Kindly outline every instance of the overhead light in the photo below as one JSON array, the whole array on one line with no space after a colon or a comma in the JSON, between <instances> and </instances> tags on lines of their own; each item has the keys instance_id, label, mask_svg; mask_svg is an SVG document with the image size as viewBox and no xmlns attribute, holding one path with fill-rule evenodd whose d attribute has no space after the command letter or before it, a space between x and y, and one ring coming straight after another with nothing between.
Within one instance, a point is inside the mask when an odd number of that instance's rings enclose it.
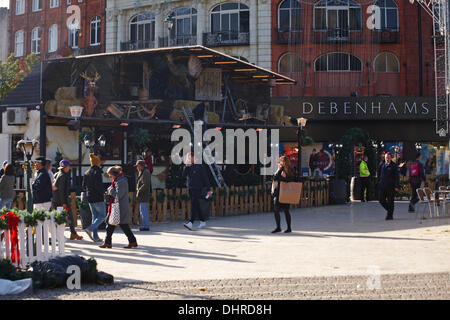
<instances>
[{"instance_id":1,"label":"overhead light","mask_svg":"<svg viewBox=\"0 0 450 320\"><path fill-rule=\"evenodd\" d=\"M253 78L268 78L271 76L267 75L254 75Z\"/></svg>"},{"instance_id":2,"label":"overhead light","mask_svg":"<svg viewBox=\"0 0 450 320\"><path fill-rule=\"evenodd\" d=\"M122 122L121 121L120 126L124 126L125 127L129 125L129 123L127 122Z\"/></svg>"},{"instance_id":3,"label":"overhead light","mask_svg":"<svg viewBox=\"0 0 450 320\"><path fill-rule=\"evenodd\" d=\"M255 71L258 69L254 68L249 68L247 69L234 69L234 71L239 72Z\"/></svg>"},{"instance_id":4,"label":"overhead light","mask_svg":"<svg viewBox=\"0 0 450 320\"><path fill-rule=\"evenodd\" d=\"M203 49L201 48L190 48L191 51L203 51Z\"/></svg>"},{"instance_id":5,"label":"overhead light","mask_svg":"<svg viewBox=\"0 0 450 320\"><path fill-rule=\"evenodd\" d=\"M302 118L297 118L297 122L298 126L301 126L302 128L306 126L307 120L306 118L300 117Z\"/></svg>"},{"instance_id":6,"label":"overhead light","mask_svg":"<svg viewBox=\"0 0 450 320\"><path fill-rule=\"evenodd\" d=\"M219 61L215 62L215 64L235 64L238 62L234 61Z\"/></svg>"},{"instance_id":7,"label":"overhead light","mask_svg":"<svg viewBox=\"0 0 450 320\"><path fill-rule=\"evenodd\" d=\"M213 55L198 55L197 58L212 58L215 56Z\"/></svg>"},{"instance_id":8,"label":"overhead light","mask_svg":"<svg viewBox=\"0 0 450 320\"><path fill-rule=\"evenodd\" d=\"M176 124L171 127L174 129L176 129L181 127L181 125L176 125Z\"/></svg>"},{"instance_id":9,"label":"overhead light","mask_svg":"<svg viewBox=\"0 0 450 320\"><path fill-rule=\"evenodd\" d=\"M286 85L284 84L289 85L294 85L294 83L288 82L278 82L275 84Z\"/></svg>"},{"instance_id":10,"label":"overhead light","mask_svg":"<svg viewBox=\"0 0 450 320\"><path fill-rule=\"evenodd\" d=\"M106 143L106 137L103 135L102 135L98 138L98 142L100 146L101 147L105 147Z\"/></svg>"},{"instance_id":11,"label":"overhead light","mask_svg":"<svg viewBox=\"0 0 450 320\"><path fill-rule=\"evenodd\" d=\"M214 129L219 130L223 129L221 128L223 127L217 127Z\"/></svg>"},{"instance_id":12,"label":"overhead light","mask_svg":"<svg viewBox=\"0 0 450 320\"><path fill-rule=\"evenodd\" d=\"M257 128L256 130L257 132L262 131L262 128Z\"/></svg>"}]
</instances>

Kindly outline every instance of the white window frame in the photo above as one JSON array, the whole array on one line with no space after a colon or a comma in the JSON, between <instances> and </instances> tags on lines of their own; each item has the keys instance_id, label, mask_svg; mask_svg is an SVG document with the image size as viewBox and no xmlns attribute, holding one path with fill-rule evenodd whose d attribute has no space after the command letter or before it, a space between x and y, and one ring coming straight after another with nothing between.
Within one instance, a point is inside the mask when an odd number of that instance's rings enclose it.
<instances>
[{"instance_id":1,"label":"white window frame","mask_svg":"<svg viewBox=\"0 0 450 320\"><path fill-rule=\"evenodd\" d=\"M50 0L50 8L55 8L59 7L59 0Z\"/></svg>"},{"instance_id":2,"label":"white window frame","mask_svg":"<svg viewBox=\"0 0 450 320\"><path fill-rule=\"evenodd\" d=\"M133 17L130 19L129 28L128 27L129 36L128 38L131 42L131 29L134 24L136 27L136 40L135 38L136 44L139 40L139 25L143 25L148 24L150 25L150 31L154 30L156 26L156 17L154 14L147 12L143 12ZM135 21L136 22L132 21L137 18L142 15L147 15L147 14L151 17L145 20ZM152 35L150 35L150 39L149 42L152 43L156 43L156 32ZM153 28L152 24L154 24Z\"/></svg>"},{"instance_id":3,"label":"white window frame","mask_svg":"<svg viewBox=\"0 0 450 320\"><path fill-rule=\"evenodd\" d=\"M348 31L362 31L363 27L363 21L362 6L358 3L352 0L350 0L348 4L346 5L343 4L341 5L328 6L328 4L324 5L319 5L321 4L319 3L324 1L319 1L318 3L314 5L313 10L313 30L318 31L325 31L330 29L330 26L328 24L328 15L329 11L334 11L338 12L339 10L343 10L347 11L347 19ZM352 8L359 8L360 10L360 16L361 28L359 29L350 29L350 9ZM325 9L326 14L325 17L326 29L317 29L315 28L316 22L316 9ZM354 4L350 4L350 1L356 3Z\"/></svg>"},{"instance_id":4,"label":"white window frame","mask_svg":"<svg viewBox=\"0 0 450 320\"><path fill-rule=\"evenodd\" d=\"M99 35L99 39L94 39L97 41L93 42L92 41L92 27L94 23L95 29L95 37L97 38L98 29L100 29L100 33L101 31L101 18L100 16L96 16L91 19L90 24L89 35L90 33L90 46L97 46L101 45L101 34Z\"/></svg>"},{"instance_id":5,"label":"white window frame","mask_svg":"<svg viewBox=\"0 0 450 320\"><path fill-rule=\"evenodd\" d=\"M32 0L32 10L33 12L42 11L42 0ZM41 7L38 7L39 6Z\"/></svg>"},{"instance_id":6,"label":"white window frame","mask_svg":"<svg viewBox=\"0 0 450 320\"><path fill-rule=\"evenodd\" d=\"M20 30L15 33L15 57L22 57L24 54L25 34L24 30ZM18 39L18 36L20 36L21 34L21 39L19 43ZM18 50L19 46L21 44L20 51Z\"/></svg>"},{"instance_id":7,"label":"white window frame","mask_svg":"<svg viewBox=\"0 0 450 320\"><path fill-rule=\"evenodd\" d=\"M185 36L195 36L197 35L193 33L193 23L192 23L194 16L196 20L196 27L198 31L198 12L196 8L184 7L177 9L173 11L173 16L175 20L173 26L175 39L180 36L182 37ZM178 35L177 24L177 20L183 20L185 19L189 19L190 23L189 24L190 30L189 34L184 34ZM189 14L177 15L177 11L182 9L189 9L190 13ZM195 13L193 13L193 10L195 10Z\"/></svg>"},{"instance_id":8,"label":"white window frame","mask_svg":"<svg viewBox=\"0 0 450 320\"><path fill-rule=\"evenodd\" d=\"M48 46L49 46L48 51L49 52L56 52L58 48L58 26L57 24L53 24L49 29Z\"/></svg>"},{"instance_id":9,"label":"white window frame","mask_svg":"<svg viewBox=\"0 0 450 320\"><path fill-rule=\"evenodd\" d=\"M385 19L384 23L385 27L381 26L381 29L373 29L376 30L386 30L398 31L399 29L399 12L397 3L393 0L392 1L394 2L395 6L396 7L388 6L380 6L378 5L379 1L378 1L374 4L377 5L380 9L381 11L385 11ZM394 9L396 10L397 19L396 17L397 23L396 28L387 28L388 23L388 19L387 10L391 10ZM381 21L381 24L383 24L383 21Z\"/></svg>"},{"instance_id":10,"label":"white window frame","mask_svg":"<svg viewBox=\"0 0 450 320\"><path fill-rule=\"evenodd\" d=\"M361 59L355 55L351 54L347 52L329 52L324 54L323 54L318 57L314 60L314 72L324 73L327 72L363 72L363 64ZM347 70L329 70L329 61L328 56L332 54L346 54L348 57L348 63L349 69ZM324 56L327 56L327 70L316 70L316 64L317 60ZM351 70L350 68L351 64L350 57L353 56L359 60L361 65L361 70Z\"/></svg>"},{"instance_id":11,"label":"white window frame","mask_svg":"<svg viewBox=\"0 0 450 320\"><path fill-rule=\"evenodd\" d=\"M216 8L227 3L222 3L213 7L211 10L210 15L210 24L211 32L212 34L213 24L212 26L213 21L212 16L214 14L218 14L220 19L219 18L220 29L219 33L221 32L225 32L222 28L222 15L228 14L230 15L234 13L238 13L238 34L242 33L244 32L240 30L241 20L241 12L249 12L249 28L248 33L250 33L250 8L247 4L240 2L233 2L235 1L229 3L233 3L238 4L238 9L222 10L220 7L219 11L212 11ZM241 10L240 5L242 4L248 7Z\"/></svg>"},{"instance_id":12,"label":"white window frame","mask_svg":"<svg viewBox=\"0 0 450 320\"><path fill-rule=\"evenodd\" d=\"M25 4L26 6L25 0L16 0L16 8L15 13L16 15L20 15L25 13Z\"/></svg>"},{"instance_id":13,"label":"white window frame","mask_svg":"<svg viewBox=\"0 0 450 320\"><path fill-rule=\"evenodd\" d=\"M68 32L68 46L73 49L76 49L80 47L78 47L79 29L70 29L69 27ZM72 43L72 40L74 42Z\"/></svg>"},{"instance_id":14,"label":"white window frame","mask_svg":"<svg viewBox=\"0 0 450 320\"><path fill-rule=\"evenodd\" d=\"M297 1L299 5L299 9L290 7L288 8L281 8L281 5L285 2L291 0L285 0L281 2L280 3L278 7L278 30L280 30L280 15L281 11L289 11L289 31L300 31L302 30L302 26L301 25L299 30L293 30L292 27L292 11L295 10L300 10L300 24L302 24L302 9L300 1L296 0L294 1Z\"/></svg>"},{"instance_id":15,"label":"white window frame","mask_svg":"<svg viewBox=\"0 0 450 320\"><path fill-rule=\"evenodd\" d=\"M398 58L394 53L386 51L385 51L378 53L373 62L373 71L376 73L391 73L395 74L400 73L400 63ZM387 59L387 56L390 55L394 56L397 62L398 70L399 71L386 71L388 70L382 71L376 71L375 66L376 66L376 62L377 60L382 54L386 54L386 58L384 59ZM386 68L387 66L387 60L386 62Z\"/></svg>"},{"instance_id":16,"label":"white window frame","mask_svg":"<svg viewBox=\"0 0 450 320\"><path fill-rule=\"evenodd\" d=\"M31 36L31 52L37 54L38 56L41 52L41 46L42 34L42 30L40 27L36 27L32 29Z\"/></svg>"},{"instance_id":17,"label":"white window frame","mask_svg":"<svg viewBox=\"0 0 450 320\"><path fill-rule=\"evenodd\" d=\"M278 61L278 72L281 73L301 73L303 68L302 64L302 60L301 60L300 56L293 52L287 52L280 56L280 57ZM281 63L282 59L288 57L286 56L291 56L293 55L300 60L300 71L288 71L290 72L281 71ZM291 63L290 69L292 69L292 65Z\"/></svg>"}]
</instances>

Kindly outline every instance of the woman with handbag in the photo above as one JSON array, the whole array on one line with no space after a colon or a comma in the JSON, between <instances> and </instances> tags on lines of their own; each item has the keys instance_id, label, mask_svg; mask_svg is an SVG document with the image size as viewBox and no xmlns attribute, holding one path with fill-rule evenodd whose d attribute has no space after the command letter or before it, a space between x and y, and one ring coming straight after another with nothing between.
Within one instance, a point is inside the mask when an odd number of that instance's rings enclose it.
<instances>
[{"instance_id":1,"label":"woman with handbag","mask_svg":"<svg viewBox=\"0 0 450 320\"><path fill-rule=\"evenodd\" d=\"M115 166L108 169L107 173L111 179L113 179L111 186L108 188L107 193L110 196L106 221L107 225L106 230L106 236L104 244L98 247L103 248L112 248L112 235L117 225L119 225L127 237L129 242L129 244L123 248L130 249L138 246L134 235L133 234L129 225L130 218L129 195L129 191L127 178L123 176L122 168L119 166Z\"/></svg>"},{"instance_id":2,"label":"woman with handbag","mask_svg":"<svg viewBox=\"0 0 450 320\"><path fill-rule=\"evenodd\" d=\"M284 210L287 225L287 229L283 232L287 233L291 233L291 216L289 211L290 205L279 202L280 186L282 181L288 182L293 180L293 173L287 156L281 156L279 162L279 167L277 171L273 177L272 188L271 194L273 198L274 212L276 224L276 228L271 232L274 233L281 232L280 221L280 210Z\"/></svg>"}]
</instances>

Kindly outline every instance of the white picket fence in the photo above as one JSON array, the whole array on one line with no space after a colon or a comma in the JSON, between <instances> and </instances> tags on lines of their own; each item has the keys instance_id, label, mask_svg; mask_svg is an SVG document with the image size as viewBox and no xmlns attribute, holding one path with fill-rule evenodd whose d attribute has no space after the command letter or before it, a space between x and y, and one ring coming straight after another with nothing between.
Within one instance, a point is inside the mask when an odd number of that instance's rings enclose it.
<instances>
[{"instance_id":1,"label":"white picket fence","mask_svg":"<svg viewBox=\"0 0 450 320\"><path fill-rule=\"evenodd\" d=\"M33 233L33 228L25 225L22 217L18 227L18 240L19 244L18 248L20 253L20 267L25 268L26 265L36 261L47 261L53 257L65 255L65 239L64 235L65 225L57 225L54 221L53 213L50 219L45 219L45 221L38 221L35 227L35 233ZM10 230L1 230L4 234L3 240L0 241L0 259L6 259L11 260L10 234ZM19 266L16 258L15 265Z\"/></svg>"}]
</instances>

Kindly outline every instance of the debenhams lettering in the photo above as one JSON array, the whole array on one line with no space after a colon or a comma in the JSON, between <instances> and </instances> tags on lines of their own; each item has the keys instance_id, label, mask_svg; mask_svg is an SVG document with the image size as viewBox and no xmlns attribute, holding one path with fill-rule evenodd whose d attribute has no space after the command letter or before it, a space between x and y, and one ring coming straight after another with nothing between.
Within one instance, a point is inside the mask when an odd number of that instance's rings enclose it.
<instances>
[{"instance_id":1,"label":"debenhams lettering","mask_svg":"<svg viewBox=\"0 0 450 320\"><path fill-rule=\"evenodd\" d=\"M423 102L419 103L415 102L407 102L407 101L400 103L391 102L387 104L380 102L348 102L350 101L341 102L329 101L325 102L321 101L315 103L307 102L303 102L301 106L301 111L303 115L313 114L322 115L420 115L425 116L430 114L431 107L428 102Z\"/></svg>"}]
</instances>

